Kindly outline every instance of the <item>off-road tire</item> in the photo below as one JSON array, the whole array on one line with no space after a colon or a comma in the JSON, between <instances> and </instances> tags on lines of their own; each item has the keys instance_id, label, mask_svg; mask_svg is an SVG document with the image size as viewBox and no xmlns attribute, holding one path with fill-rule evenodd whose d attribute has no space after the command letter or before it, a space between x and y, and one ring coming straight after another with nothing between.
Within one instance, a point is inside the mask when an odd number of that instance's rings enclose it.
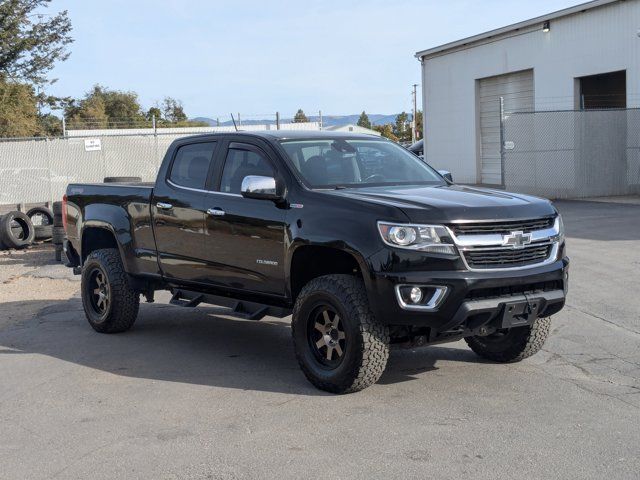
<instances>
[{"instance_id":1,"label":"off-road tire","mask_svg":"<svg viewBox=\"0 0 640 480\"><path fill-rule=\"evenodd\" d=\"M82 301L86 317L93 329L101 333L119 333L129 330L135 322L139 309L140 296L131 287L118 250L114 248L95 250L88 256L83 266L81 281L81 287ZM95 306L92 302L93 289L91 285L91 276L97 269L105 274L110 296L109 304L104 313L100 314L96 311Z\"/></svg>"},{"instance_id":2,"label":"off-road tire","mask_svg":"<svg viewBox=\"0 0 640 480\"><path fill-rule=\"evenodd\" d=\"M8 248L20 249L29 246L33 242L35 234L35 230L29 218L24 213L17 211L11 211L0 218L0 238L3 244ZM22 232L22 238L16 235L16 233L12 227L12 223L13 221L17 222Z\"/></svg>"},{"instance_id":3,"label":"off-road tire","mask_svg":"<svg viewBox=\"0 0 640 480\"><path fill-rule=\"evenodd\" d=\"M550 332L551 318L536 319L531 326L526 326L513 328L508 331L501 340L492 335L485 337L475 336L465 338L466 343L479 356L496 362L505 363L509 363L518 362L535 354L542 348Z\"/></svg>"},{"instance_id":4,"label":"off-road tire","mask_svg":"<svg viewBox=\"0 0 640 480\"><path fill-rule=\"evenodd\" d=\"M296 357L303 372L309 381L319 389L334 393L352 393L368 387L378 381L386 366L389 354L389 335L388 328L376 319L370 309L363 280L350 275L337 274L318 277L305 285L296 300L293 311L292 330ZM346 342L343 359L337 367L329 369L318 361L308 338L309 319L312 311L325 301L336 310L344 324Z\"/></svg>"}]
</instances>

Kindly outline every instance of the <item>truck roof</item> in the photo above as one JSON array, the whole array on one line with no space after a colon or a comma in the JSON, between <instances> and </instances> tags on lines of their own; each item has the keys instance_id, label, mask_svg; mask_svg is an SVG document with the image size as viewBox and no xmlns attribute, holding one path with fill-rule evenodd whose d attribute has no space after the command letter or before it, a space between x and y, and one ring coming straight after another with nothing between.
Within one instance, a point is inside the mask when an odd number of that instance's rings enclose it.
<instances>
[{"instance_id":1,"label":"truck roof","mask_svg":"<svg viewBox=\"0 0 640 480\"><path fill-rule=\"evenodd\" d=\"M380 139L381 137L374 135L349 132L322 131L306 130L276 130L254 131L244 131L240 130L236 132L225 132L197 135L188 138L204 138L220 136L250 136L262 138L270 140L299 139L321 139L341 137L341 138L360 139Z\"/></svg>"}]
</instances>

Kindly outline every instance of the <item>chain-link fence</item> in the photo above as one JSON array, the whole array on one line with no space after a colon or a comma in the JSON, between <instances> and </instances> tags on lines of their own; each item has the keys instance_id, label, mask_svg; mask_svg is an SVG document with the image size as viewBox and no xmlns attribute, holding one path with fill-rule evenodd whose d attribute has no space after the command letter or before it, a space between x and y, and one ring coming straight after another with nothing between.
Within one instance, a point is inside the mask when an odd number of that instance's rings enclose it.
<instances>
[{"instance_id":1,"label":"chain-link fence","mask_svg":"<svg viewBox=\"0 0 640 480\"><path fill-rule=\"evenodd\" d=\"M193 134L227 131L235 131L234 126L217 127L116 130L68 131L66 137L46 138L0 139L0 205L34 204L60 200L64 194L69 183L89 183L102 182L105 177L130 176L141 177L143 181L154 181L157 170L170 144L176 139ZM319 124L315 122L279 125L280 129L319 130ZM242 131L276 130L276 125L242 125Z\"/></svg>"},{"instance_id":2,"label":"chain-link fence","mask_svg":"<svg viewBox=\"0 0 640 480\"><path fill-rule=\"evenodd\" d=\"M640 109L619 109L611 110L555 111L505 114L503 120L503 152L504 183L507 190L533 194L551 198L577 198L640 194Z\"/></svg>"}]
</instances>

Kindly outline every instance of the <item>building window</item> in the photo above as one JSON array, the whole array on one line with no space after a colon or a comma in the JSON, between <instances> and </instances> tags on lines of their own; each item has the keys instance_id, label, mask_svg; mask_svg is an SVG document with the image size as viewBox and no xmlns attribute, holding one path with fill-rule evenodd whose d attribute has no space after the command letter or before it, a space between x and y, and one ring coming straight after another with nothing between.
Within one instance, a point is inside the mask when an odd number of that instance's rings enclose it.
<instances>
[{"instance_id":1,"label":"building window","mask_svg":"<svg viewBox=\"0 0 640 480\"><path fill-rule=\"evenodd\" d=\"M626 79L626 71L620 71L588 76L577 78L580 95L579 100L579 108L582 110L597 109L627 108Z\"/></svg>"}]
</instances>

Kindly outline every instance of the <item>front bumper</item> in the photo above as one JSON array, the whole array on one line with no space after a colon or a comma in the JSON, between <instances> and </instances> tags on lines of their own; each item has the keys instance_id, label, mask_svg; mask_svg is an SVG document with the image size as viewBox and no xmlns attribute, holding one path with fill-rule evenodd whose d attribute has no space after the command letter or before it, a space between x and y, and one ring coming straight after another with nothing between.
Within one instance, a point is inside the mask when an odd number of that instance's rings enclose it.
<instances>
[{"instance_id":1,"label":"front bumper","mask_svg":"<svg viewBox=\"0 0 640 480\"><path fill-rule=\"evenodd\" d=\"M428 328L432 339L453 332L465 331L470 334L483 326L489 325L504 329L505 308L507 304L530 303L540 309L528 316L529 323L535 318L549 316L559 311L564 305L568 284L569 259L565 257L550 264L520 270L502 271L476 271L462 270L440 271L376 272L369 279L369 298L374 314L386 324ZM396 285L413 285L447 286L447 292L439 306L431 311L412 311L401 307L396 296Z\"/></svg>"}]
</instances>

